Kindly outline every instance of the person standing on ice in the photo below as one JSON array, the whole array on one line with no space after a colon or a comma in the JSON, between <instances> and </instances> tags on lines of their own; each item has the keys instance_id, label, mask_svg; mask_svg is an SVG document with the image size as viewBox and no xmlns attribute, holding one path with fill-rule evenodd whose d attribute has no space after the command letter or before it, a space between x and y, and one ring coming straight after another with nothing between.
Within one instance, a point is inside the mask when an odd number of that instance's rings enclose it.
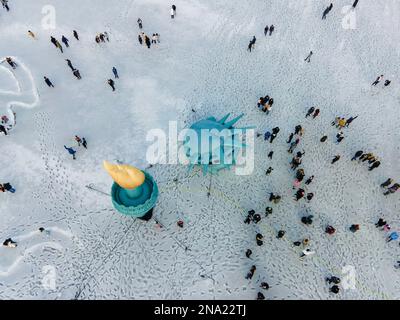
<instances>
[{"instance_id":1,"label":"person standing on ice","mask_svg":"<svg viewBox=\"0 0 400 320\"><path fill-rule=\"evenodd\" d=\"M151 43L150 39L146 34L145 37L145 42L149 50L151 47Z\"/></svg>"},{"instance_id":2,"label":"person standing on ice","mask_svg":"<svg viewBox=\"0 0 400 320\"><path fill-rule=\"evenodd\" d=\"M85 138L83 136L82 141L82 145L86 150L87 148L87 142Z\"/></svg>"},{"instance_id":3,"label":"person standing on ice","mask_svg":"<svg viewBox=\"0 0 400 320\"><path fill-rule=\"evenodd\" d=\"M294 136L294 133L291 133L287 141L287 143L291 143L292 140Z\"/></svg>"},{"instance_id":4,"label":"person standing on ice","mask_svg":"<svg viewBox=\"0 0 400 320\"><path fill-rule=\"evenodd\" d=\"M388 192L387 190L384 194L386 196L394 193L397 192L400 187L400 184L396 183L394 185L388 188Z\"/></svg>"},{"instance_id":5,"label":"person standing on ice","mask_svg":"<svg viewBox=\"0 0 400 320\"><path fill-rule=\"evenodd\" d=\"M344 138L344 134L341 130L336 136L337 140L338 145Z\"/></svg>"},{"instance_id":6,"label":"person standing on ice","mask_svg":"<svg viewBox=\"0 0 400 320\"><path fill-rule=\"evenodd\" d=\"M138 18L137 22L138 24L139 29L142 29L143 27L143 23L141 18Z\"/></svg>"},{"instance_id":7,"label":"person standing on ice","mask_svg":"<svg viewBox=\"0 0 400 320\"><path fill-rule=\"evenodd\" d=\"M308 111L305 117L306 117L306 118L310 116L314 113L315 109L314 107L311 107Z\"/></svg>"},{"instance_id":8,"label":"person standing on ice","mask_svg":"<svg viewBox=\"0 0 400 320\"><path fill-rule=\"evenodd\" d=\"M300 141L300 139L297 139L293 142L292 142L288 151L289 153L293 153L294 150L298 145Z\"/></svg>"},{"instance_id":9,"label":"person standing on ice","mask_svg":"<svg viewBox=\"0 0 400 320\"><path fill-rule=\"evenodd\" d=\"M349 126L354 120L358 118L358 116L354 117L350 117L350 118L346 120L346 125L344 126L348 127L349 127Z\"/></svg>"},{"instance_id":10,"label":"person standing on ice","mask_svg":"<svg viewBox=\"0 0 400 320\"><path fill-rule=\"evenodd\" d=\"M283 230L280 230L278 233L276 238L278 239L282 239L285 235L287 233Z\"/></svg>"},{"instance_id":11,"label":"person standing on ice","mask_svg":"<svg viewBox=\"0 0 400 320\"><path fill-rule=\"evenodd\" d=\"M387 223L383 218L379 218L378 222L376 223L375 224L376 228L382 227L386 225Z\"/></svg>"},{"instance_id":12,"label":"person standing on ice","mask_svg":"<svg viewBox=\"0 0 400 320\"><path fill-rule=\"evenodd\" d=\"M28 30L28 35L31 37L36 40L35 34L30 30Z\"/></svg>"},{"instance_id":13,"label":"person standing on ice","mask_svg":"<svg viewBox=\"0 0 400 320\"><path fill-rule=\"evenodd\" d=\"M76 151L72 148L66 147L64 144L64 147L68 152L70 154L73 156L73 160L76 160L76 155L75 157Z\"/></svg>"},{"instance_id":14,"label":"person standing on ice","mask_svg":"<svg viewBox=\"0 0 400 320\"><path fill-rule=\"evenodd\" d=\"M263 293L259 292L258 292L256 300L265 300L265 297Z\"/></svg>"},{"instance_id":15,"label":"person standing on ice","mask_svg":"<svg viewBox=\"0 0 400 320\"><path fill-rule=\"evenodd\" d=\"M60 49L63 54L63 50L61 45L57 39L55 39L52 35L51 37L51 41L54 45L56 48Z\"/></svg>"},{"instance_id":16,"label":"person standing on ice","mask_svg":"<svg viewBox=\"0 0 400 320\"><path fill-rule=\"evenodd\" d=\"M10 11L10 9L8 5L8 0L1 0L2 2L2 4L3 8L4 8L8 11Z\"/></svg>"},{"instance_id":17,"label":"person standing on ice","mask_svg":"<svg viewBox=\"0 0 400 320\"><path fill-rule=\"evenodd\" d=\"M111 78L110 80L109 78L108 83L111 87L113 91L117 90L115 88L115 83Z\"/></svg>"},{"instance_id":18,"label":"person standing on ice","mask_svg":"<svg viewBox=\"0 0 400 320\"><path fill-rule=\"evenodd\" d=\"M61 53L63 53L63 48L61 44L60 44L58 40L56 40L56 46L59 50L60 48Z\"/></svg>"},{"instance_id":19,"label":"person standing on ice","mask_svg":"<svg viewBox=\"0 0 400 320\"><path fill-rule=\"evenodd\" d=\"M311 61L311 56L313 55L313 51L310 51L309 55L308 55L304 61L308 62L309 64Z\"/></svg>"},{"instance_id":20,"label":"person standing on ice","mask_svg":"<svg viewBox=\"0 0 400 320\"><path fill-rule=\"evenodd\" d=\"M247 248L246 254L245 252L246 257L250 259L250 258L252 254L252 250L248 249Z\"/></svg>"},{"instance_id":21,"label":"person standing on ice","mask_svg":"<svg viewBox=\"0 0 400 320\"><path fill-rule=\"evenodd\" d=\"M62 41L68 49L69 46L69 41L63 34L62 37Z\"/></svg>"},{"instance_id":22,"label":"person standing on ice","mask_svg":"<svg viewBox=\"0 0 400 320\"><path fill-rule=\"evenodd\" d=\"M57 49L57 39L52 36L50 36L50 41L53 45L54 43L54 45Z\"/></svg>"},{"instance_id":23,"label":"person standing on ice","mask_svg":"<svg viewBox=\"0 0 400 320\"><path fill-rule=\"evenodd\" d=\"M355 9L357 5L359 0L355 0L352 6L353 9Z\"/></svg>"},{"instance_id":24,"label":"person standing on ice","mask_svg":"<svg viewBox=\"0 0 400 320\"><path fill-rule=\"evenodd\" d=\"M254 275L255 271L256 271L256 267L257 266L253 265L250 270L246 276L247 281L248 280L251 280Z\"/></svg>"},{"instance_id":25,"label":"person standing on ice","mask_svg":"<svg viewBox=\"0 0 400 320\"><path fill-rule=\"evenodd\" d=\"M114 75L115 79L119 79L118 71L117 71L116 67L113 67L112 71Z\"/></svg>"},{"instance_id":26,"label":"person standing on ice","mask_svg":"<svg viewBox=\"0 0 400 320\"><path fill-rule=\"evenodd\" d=\"M13 248L17 247L18 244L10 238L6 239L3 243L3 246L11 248Z\"/></svg>"},{"instance_id":27,"label":"person standing on ice","mask_svg":"<svg viewBox=\"0 0 400 320\"><path fill-rule=\"evenodd\" d=\"M274 128L273 128L271 137L270 138L270 143L273 143L274 140L277 136L280 131L280 128L278 127Z\"/></svg>"},{"instance_id":28,"label":"person standing on ice","mask_svg":"<svg viewBox=\"0 0 400 320\"><path fill-rule=\"evenodd\" d=\"M8 135L7 130L4 126L0 124L0 134L2 132L6 135Z\"/></svg>"},{"instance_id":29,"label":"person standing on ice","mask_svg":"<svg viewBox=\"0 0 400 320\"><path fill-rule=\"evenodd\" d=\"M324 11L323 14L322 19L326 19L326 15L332 10L333 6L332 2Z\"/></svg>"},{"instance_id":30,"label":"person standing on ice","mask_svg":"<svg viewBox=\"0 0 400 320\"><path fill-rule=\"evenodd\" d=\"M313 119L314 119L319 116L320 112L320 109L316 109L313 115Z\"/></svg>"},{"instance_id":31,"label":"person standing on ice","mask_svg":"<svg viewBox=\"0 0 400 320\"><path fill-rule=\"evenodd\" d=\"M269 35L272 36L272 32L273 33L275 29L274 25L271 25L269 29Z\"/></svg>"},{"instance_id":32,"label":"person standing on ice","mask_svg":"<svg viewBox=\"0 0 400 320\"><path fill-rule=\"evenodd\" d=\"M266 27L265 25L264 31L264 35L267 36L268 34L269 28L268 24Z\"/></svg>"},{"instance_id":33,"label":"person standing on ice","mask_svg":"<svg viewBox=\"0 0 400 320\"><path fill-rule=\"evenodd\" d=\"M302 127L301 125L297 125L295 128L295 134L298 135L302 136L304 132Z\"/></svg>"},{"instance_id":34,"label":"person standing on ice","mask_svg":"<svg viewBox=\"0 0 400 320\"><path fill-rule=\"evenodd\" d=\"M296 192L295 197L295 201L299 201L301 199L305 196L305 192L304 189L300 189Z\"/></svg>"},{"instance_id":35,"label":"person standing on ice","mask_svg":"<svg viewBox=\"0 0 400 320\"><path fill-rule=\"evenodd\" d=\"M331 163L332 164L333 164L340 160L340 155L336 155L333 159Z\"/></svg>"},{"instance_id":36,"label":"person standing on ice","mask_svg":"<svg viewBox=\"0 0 400 320\"><path fill-rule=\"evenodd\" d=\"M252 52L251 51L252 49L255 45L256 41L256 37L254 35L253 38L249 43L248 47L248 51Z\"/></svg>"},{"instance_id":37,"label":"person standing on ice","mask_svg":"<svg viewBox=\"0 0 400 320\"><path fill-rule=\"evenodd\" d=\"M270 287L268 283L266 282L262 282L260 285L261 288L265 290L269 290Z\"/></svg>"},{"instance_id":38,"label":"person standing on ice","mask_svg":"<svg viewBox=\"0 0 400 320\"><path fill-rule=\"evenodd\" d=\"M170 10L171 19L174 19L175 17L175 11L172 6Z\"/></svg>"},{"instance_id":39,"label":"person standing on ice","mask_svg":"<svg viewBox=\"0 0 400 320\"><path fill-rule=\"evenodd\" d=\"M172 7L174 18L176 16L176 12L177 8L176 5L172 5L171 9Z\"/></svg>"},{"instance_id":40,"label":"person standing on ice","mask_svg":"<svg viewBox=\"0 0 400 320\"><path fill-rule=\"evenodd\" d=\"M349 230L354 233L358 231L360 228L360 226L358 224L354 224L350 226Z\"/></svg>"},{"instance_id":41,"label":"person standing on ice","mask_svg":"<svg viewBox=\"0 0 400 320\"><path fill-rule=\"evenodd\" d=\"M335 294L337 294L341 291L340 290L339 286L335 285L333 286L328 290L331 292Z\"/></svg>"},{"instance_id":42,"label":"person standing on ice","mask_svg":"<svg viewBox=\"0 0 400 320\"><path fill-rule=\"evenodd\" d=\"M73 35L75 38L75 39L79 41L79 36L76 30L73 30Z\"/></svg>"},{"instance_id":43,"label":"person standing on ice","mask_svg":"<svg viewBox=\"0 0 400 320\"><path fill-rule=\"evenodd\" d=\"M394 240L396 240L400 237L399 236L397 232L392 232L387 239L386 242L390 242Z\"/></svg>"},{"instance_id":44,"label":"person standing on ice","mask_svg":"<svg viewBox=\"0 0 400 320\"><path fill-rule=\"evenodd\" d=\"M5 184L0 184L0 192L5 192L7 191L11 193L15 193L16 192L15 187L14 189L10 183L3 183Z\"/></svg>"},{"instance_id":45,"label":"person standing on ice","mask_svg":"<svg viewBox=\"0 0 400 320\"><path fill-rule=\"evenodd\" d=\"M384 75L379 75L381 76L378 76L376 80L372 83L372 86L375 86L380 83L383 79Z\"/></svg>"},{"instance_id":46,"label":"person standing on ice","mask_svg":"<svg viewBox=\"0 0 400 320\"><path fill-rule=\"evenodd\" d=\"M385 182L380 185L380 187L385 188L386 188L393 183L394 180L392 178L388 178Z\"/></svg>"},{"instance_id":47,"label":"person standing on ice","mask_svg":"<svg viewBox=\"0 0 400 320\"><path fill-rule=\"evenodd\" d=\"M48 79L45 75L44 78L45 83L49 86L47 87L53 87L54 89L54 87L53 83L49 80L49 77Z\"/></svg>"},{"instance_id":48,"label":"person standing on ice","mask_svg":"<svg viewBox=\"0 0 400 320\"><path fill-rule=\"evenodd\" d=\"M385 87L389 86L391 82L390 80L386 80L384 84Z\"/></svg>"},{"instance_id":49,"label":"person standing on ice","mask_svg":"<svg viewBox=\"0 0 400 320\"><path fill-rule=\"evenodd\" d=\"M298 168L298 167L302 162L301 158L297 157L294 157L291 162L291 166L292 170L294 170Z\"/></svg>"},{"instance_id":50,"label":"person standing on ice","mask_svg":"<svg viewBox=\"0 0 400 320\"><path fill-rule=\"evenodd\" d=\"M364 153L362 152L364 151L360 150L356 152L354 156L351 160L351 161L355 161L356 160L360 157L362 157L360 156Z\"/></svg>"},{"instance_id":51,"label":"person standing on ice","mask_svg":"<svg viewBox=\"0 0 400 320\"><path fill-rule=\"evenodd\" d=\"M67 63L71 70L74 71L75 69L72 64L71 60L67 59L64 60L68 62Z\"/></svg>"},{"instance_id":52,"label":"person standing on ice","mask_svg":"<svg viewBox=\"0 0 400 320\"><path fill-rule=\"evenodd\" d=\"M13 61L11 57L6 57L6 60L9 65L15 70L17 66L17 64Z\"/></svg>"},{"instance_id":53,"label":"person standing on ice","mask_svg":"<svg viewBox=\"0 0 400 320\"><path fill-rule=\"evenodd\" d=\"M313 175L307 179L305 183L306 185L310 185L313 181L314 180L314 176Z\"/></svg>"},{"instance_id":54,"label":"person standing on ice","mask_svg":"<svg viewBox=\"0 0 400 320\"><path fill-rule=\"evenodd\" d=\"M143 43L143 39L141 34L138 35L138 40L141 46Z\"/></svg>"},{"instance_id":55,"label":"person standing on ice","mask_svg":"<svg viewBox=\"0 0 400 320\"><path fill-rule=\"evenodd\" d=\"M375 161L369 169L369 171L375 170L374 169L379 167L381 164L381 162L380 161L376 161L376 163Z\"/></svg>"},{"instance_id":56,"label":"person standing on ice","mask_svg":"<svg viewBox=\"0 0 400 320\"><path fill-rule=\"evenodd\" d=\"M80 146L82 142L82 140L79 136L75 135L74 139L78 144L78 146Z\"/></svg>"},{"instance_id":57,"label":"person standing on ice","mask_svg":"<svg viewBox=\"0 0 400 320\"><path fill-rule=\"evenodd\" d=\"M83 79L82 78L79 70L77 69L76 68L73 72L73 75L79 80Z\"/></svg>"}]
</instances>

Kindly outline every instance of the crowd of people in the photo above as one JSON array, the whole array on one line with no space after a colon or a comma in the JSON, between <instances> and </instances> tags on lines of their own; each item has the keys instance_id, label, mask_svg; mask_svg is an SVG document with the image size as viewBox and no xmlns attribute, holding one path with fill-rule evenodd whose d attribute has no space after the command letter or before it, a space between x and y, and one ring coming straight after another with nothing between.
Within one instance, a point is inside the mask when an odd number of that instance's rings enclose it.
<instances>
[{"instance_id":1,"label":"crowd of people","mask_svg":"<svg viewBox=\"0 0 400 320\"><path fill-rule=\"evenodd\" d=\"M312 183L315 177L312 173L307 179L304 168L301 168L304 151L296 151L299 146L304 133L304 128L299 124L291 134L286 142L289 144L288 154L292 154L296 152L290 163L291 169L295 171L295 178L292 188L296 190L293 200L297 202L303 199L309 204L315 195L313 191L306 191ZM335 136L336 144L341 143L345 138L344 130L350 126L359 116L358 115L347 118L339 116L330 124L339 130ZM381 166L381 161L372 153L364 153L360 149L351 160L361 163L369 162L369 172ZM292 242L294 247L301 247L300 258L304 258L313 255L317 252L309 248L310 240L307 236L302 239ZM386 241L390 242L399 238L398 232L392 232L390 227L381 217L376 226L387 232ZM260 97L257 103L257 107L268 114L271 111L274 100L268 96ZM386 196L396 192L400 188L400 184L394 183L393 179L390 178L380 185L385 189L384 195ZM326 278L327 283L331 285L329 291L334 294L340 293L340 279L334 275ZM247 225L253 223L257 226L263 218L253 209L248 212L244 221ZM277 137L280 131L280 127L275 127L271 131L267 131L263 136L265 141L269 141L272 144ZM320 115L321 111L318 107L310 107L307 112L305 118L310 118L315 119ZM313 223L314 216L309 213L301 217L301 223L310 227ZM269 201L273 204L278 204L283 198L279 195L269 192ZM330 224L325 227L325 233L330 236L336 234L336 228ZM256 231L256 238L255 245L262 246L264 237L259 231ZM354 233L358 232L361 228L359 223L353 223L348 228L349 232ZM257 269L256 265L252 265L245 278L251 280L254 274ZM257 39L254 35L248 46L248 52L253 50ZM322 18L324 21L334 5L331 4L324 10ZM276 238L280 239L284 238L286 234L286 230L278 230ZM333 155L331 162L332 165L336 163L341 159L341 154ZM273 213L273 207L266 207L265 218ZM314 51L310 51L309 55L303 60L309 64ZM377 86L383 79L383 75L380 75L372 85ZM266 172L267 177L273 172L274 168L271 165ZM320 140L321 144L325 142L329 139L328 135L324 135ZM252 254L252 250L247 248L246 257L250 258ZM264 30L265 37L271 29L267 25ZM274 150L268 154L268 159L273 160ZM259 291L257 299L264 299L264 295ZM390 85L391 81L386 79L384 86ZM358 0L353 3L353 10L357 6ZM257 137L261 137L262 133L257 133ZM400 260L397 267L400 268Z\"/></svg>"}]
</instances>

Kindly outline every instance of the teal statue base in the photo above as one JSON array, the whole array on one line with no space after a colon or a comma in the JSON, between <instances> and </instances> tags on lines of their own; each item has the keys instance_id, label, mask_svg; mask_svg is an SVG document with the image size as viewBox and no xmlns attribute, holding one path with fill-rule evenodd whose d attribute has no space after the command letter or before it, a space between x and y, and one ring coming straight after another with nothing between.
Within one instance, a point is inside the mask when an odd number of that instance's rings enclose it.
<instances>
[{"instance_id":1,"label":"teal statue base","mask_svg":"<svg viewBox=\"0 0 400 320\"><path fill-rule=\"evenodd\" d=\"M147 221L151 219L153 211L157 201L159 191L156 183L151 175L144 171L145 177L145 181L141 186L130 190L122 188L116 183L113 184L111 192L112 201L115 208L120 213Z\"/></svg>"}]
</instances>

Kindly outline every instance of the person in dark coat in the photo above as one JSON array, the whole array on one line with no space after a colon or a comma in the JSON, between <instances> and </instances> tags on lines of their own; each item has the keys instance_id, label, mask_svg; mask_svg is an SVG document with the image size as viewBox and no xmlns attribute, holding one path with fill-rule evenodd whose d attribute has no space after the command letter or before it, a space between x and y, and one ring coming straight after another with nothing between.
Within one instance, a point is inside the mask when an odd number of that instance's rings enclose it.
<instances>
[{"instance_id":1,"label":"person in dark coat","mask_svg":"<svg viewBox=\"0 0 400 320\"><path fill-rule=\"evenodd\" d=\"M306 185L310 185L314 179L314 178L313 174L311 177L307 179L305 183Z\"/></svg>"},{"instance_id":2,"label":"person in dark coat","mask_svg":"<svg viewBox=\"0 0 400 320\"><path fill-rule=\"evenodd\" d=\"M73 34L75 38L75 39L79 41L79 36L76 30L73 30Z\"/></svg>"},{"instance_id":3,"label":"person in dark coat","mask_svg":"<svg viewBox=\"0 0 400 320\"><path fill-rule=\"evenodd\" d=\"M110 80L109 78L108 83L111 87L113 91L117 90L115 88L115 83L111 78Z\"/></svg>"},{"instance_id":4,"label":"person in dark coat","mask_svg":"<svg viewBox=\"0 0 400 320\"><path fill-rule=\"evenodd\" d=\"M331 163L332 164L333 164L340 160L340 155L336 155L333 159Z\"/></svg>"},{"instance_id":5,"label":"person in dark coat","mask_svg":"<svg viewBox=\"0 0 400 320\"><path fill-rule=\"evenodd\" d=\"M252 279L252 277L253 277L256 270L256 266L254 265L253 265L250 270L248 274L246 275L246 279Z\"/></svg>"},{"instance_id":6,"label":"person in dark coat","mask_svg":"<svg viewBox=\"0 0 400 320\"><path fill-rule=\"evenodd\" d=\"M75 69L72 64L71 60L67 59L64 60L66 60L68 65L73 72Z\"/></svg>"},{"instance_id":7,"label":"person in dark coat","mask_svg":"<svg viewBox=\"0 0 400 320\"><path fill-rule=\"evenodd\" d=\"M6 135L8 135L7 130L4 126L0 124L0 134L2 132Z\"/></svg>"},{"instance_id":8,"label":"person in dark coat","mask_svg":"<svg viewBox=\"0 0 400 320\"><path fill-rule=\"evenodd\" d=\"M273 32L275 29L274 25L271 25L269 29L269 35L271 36Z\"/></svg>"},{"instance_id":9,"label":"person in dark coat","mask_svg":"<svg viewBox=\"0 0 400 320\"><path fill-rule=\"evenodd\" d=\"M53 87L54 89L54 86L50 80L46 77L44 76L45 83L49 86L47 87Z\"/></svg>"},{"instance_id":10,"label":"person in dark coat","mask_svg":"<svg viewBox=\"0 0 400 320\"><path fill-rule=\"evenodd\" d=\"M62 38L62 42L66 45L67 49L69 46L69 41L63 34Z\"/></svg>"},{"instance_id":11,"label":"person in dark coat","mask_svg":"<svg viewBox=\"0 0 400 320\"><path fill-rule=\"evenodd\" d=\"M394 180L392 178L388 178L385 182L380 185L382 188L386 188L393 183Z\"/></svg>"},{"instance_id":12,"label":"person in dark coat","mask_svg":"<svg viewBox=\"0 0 400 320\"><path fill-rule=\"evenodd\" d=\"M257 296L257 300L265 300L265 296L260 292L258 292Z\"/></svg>"},{"instance_id":13,"label":"person in dark coat","mask_svg":"<svg viewBox=\"0 0 400 320\"><path fill-rule=\"evenodd\" d=\"M309 64L311 61L311 56L313 55L313 51L310 51L309 55L306 57L304 61L308 62Z\"/></svg>"},{"instance_id":14,"label":"person in dark coat","mask_svg":"<svg viewBox=\"0 0 400 320\"><path fill-rule=\"evenodd\" d=\"M359 1L360 0L355 0L352 6L353 9L355 9Z\"/></svg>"},{"instance_id":15,"label":"person in dark coat","mask_svg":"<svg viewBox=\"0 0 400 320\"><path fill-rule=\"evenodd\" d=\"M320 112L320 109L316 109L313 115L313 119L314 119L319 116Z\"/></svg>"},{"instance_id":16,"label":"person in dark coat","mask_svg":"<svg viewBox=\"0 0 400 320\"><path fill-rule=\"evenodd\" d=\"M315 109L314 107L311 107L308 111L305 117L306 117L306 118L310 116L314 113Z\"/></svg>"},{"instance_id":17,"label":"person in dark coat","mask_svg":"<svg viewBox=\"0 0 400 320\"><path fill-rule=\"evenodd\" d=\"M370 168L369 166L369 171L375 170L374 169L379 167L381 164L381 162L379 161L375 161L371 166Z\"/></svg>"},{"instance_id":18,"label":"person in dark coat","mask_svg":"<svg viewBox=\"0 0 400 320\"><path fill-rule=\"evenodd\" d=\"M117 71L116 67L113 67L112 71L116 79L119 79L118 71Z\"/></svg>"},{"instance_id":19,"label":"person in dark coat","mask_svg":"<svg viewBox=\"0 0 400 320\"><path fill-rule=\"evenodd\" d=\"M269 28L268 24L264 29L264 35L267 36L268 34Z\"/></svg>"},{"instance_id":20,"label":"person in dark coat","mask_svg":"<svg viewBox=\"0 0 400 320\"><path fill-rule=\"evenodd\" d=\"M78 71L77 69L73 71L73 75L79 80L82 79L79 69Z\"/></svg>"},{"instance_id":21,"label":"person in dark coat","mask_svg":"<svg viewBox=\"0 0 400 320\"><path fill-rule=\"evenodd\" d=\"M326 15L332 10L333 6L332 2L324 11L323 14L322 19L326 19Z\"/></svg>"},{"instance_id":22,"label":"person in dark coat","mask_svg":"<svg viewBox=\"0 0 400 320\"><path fill-rule=\"evenodd\" d=\"M364 153L363 152L362 150L358 151L357 151L354 156L351 160L351 161L355 161L356 160L360 157L362 157L360 156Z\"/></svg>"},{"instance_id":23,"label":"person in dark coat","mask_svg":"<svg viewBox=\"0 0 400 320\"><path fill-rule=\"evenodd\" d=\"M375 224L375 225L377 228L385 226L387 223L383 218L379 218L378 222L376 223Z\"/></svg>"}]
</instances>

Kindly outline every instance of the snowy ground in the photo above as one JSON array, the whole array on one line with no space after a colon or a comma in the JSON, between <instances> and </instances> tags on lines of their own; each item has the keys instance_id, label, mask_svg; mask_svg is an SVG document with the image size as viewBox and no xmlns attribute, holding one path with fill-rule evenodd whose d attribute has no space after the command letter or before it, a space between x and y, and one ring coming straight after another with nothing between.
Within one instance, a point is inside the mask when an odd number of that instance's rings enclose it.
<instances>
[{"instance_id":1,"label":"snowy ground","mask_svg":"<svg viewBox=\"0 0 400 320\"><path fill-rule=\"evenodd\" d=\"M376 220L383 215L396 231L400 226L398 193L385 199L378 185L389 177L400 180L398 135L399 103L400 2L395 0L361 0L356 10L357 26L355 30L343 30L341 8L352 4L352 0L334 0L334 8L325 21L321 21L322 12L330 1L293 0L243 1L177 0L178 16L173 22L169 16L170 3L162 0L110 1L10 0L11 11L0 10L0 60L11 55L20 66L12 73L5 63L0 65L0 114L6 114L10 105L17 114L17 125L8 137L0 136L1 155L0 182L10 182L18 189L16 194L0 194L0 239L11 237L20 243L17 249L0 248L0 298L28 299L127 299L255 299L260 281L268 281L273 288L266 293L267 299L399 299L400 275L393 267L400 250L397 242L385 243L385 234L374 227ZM168 120L178 120L181 129L205 116L222 116L228 112L245 114L240 125L255 125L260 132L280 125L281 133L273 145L256 140L256 171L250 176L236 176L233 171L224 172L211 180L211 196L207 197L210 180L197 170L189 174L184 166L159 165L149 170L158 181L161 193L155 215L167 228L158 231L153 224L130 219L115 212L108 197L84 187L91 184L108 193L111 181L100 165L103 160L120 160L145 169L146 133L153 128L168 129ZM301 146L306 152L303 166L307 175L315 174L316 178L310 189L317 195L310 204L292 201L292 175L285 139L299 122L306 128ZM266 237L264 247L255 247L256 226L242 224L246 213L250 208L264 213L268 191L283 194L283 200L258 227ZM323 277L333 274L342 277L343 266L355 266L356 289L342 291L337 297L329 293ZM383 166L370 173L366 167L348 161L360 148L381 156ZM334 144L336 130L329 124L336 115L360 116L345 133L347 138L339 145ZM145 33L161 33L161 45L150 50L138 45L136 19L142 17ZM48 3L56 8L57 30L41 29L42 7ZM74 134L87 137L89 151L79 150L74 162L63 148L64 144L72 146ZM290 243L309 236L316 256L303 260L299 259L299 250ZM267 117L254 107L258 97L266 94L275 98L274 111ZM60 39L63 33L70 39L71 47L62 54L49 42L50 34ZM243 280L252 263L243 255L247 248L252 248L257 271L252 281ZM41 285L47 269L56 270L56 289ZM106 84L114 65L122 78L116 83L117 90L114 94ZM390 87L371 88L372 81L381 73L393 81ZM304 120L305 111L312 106L319 106L323 114L316 120ZM100 45L94 42L95 34L107 30L112 42ZM66 64L66 57L80 70L84 80L76 81ZM307 210L316 217L311 228L300 224L300 218ZM264 24L275 24L276 30L272 37L263 38ZM247 44L254 34L258 39L254 53L246 52ZM338 233L330 238L323 233L327 223L335 226ZM347 230L352 223L360 223L361 229L356 235ZM342 160L333 167L329 162L335 154L342 154ZM45 74L57 87L50 90L43 82ZM287 230L286 239L276 240L276 231ZM310 50L315 51L310 65L303 61ZM177 219L183 219L187 226L180 231L176 226ZM40 225L50 229L50 235L38 234ZM322 145L318 141L325 132L330 141ZM271 164L275 169L271 176L265 177L265 171ZM72 29L79 31L81 42L72 38ZM29 28L37 35L38 41L27 36ZM276 152L271 162L266 156L271 149Z\"/></svg>"}]
</instances>

